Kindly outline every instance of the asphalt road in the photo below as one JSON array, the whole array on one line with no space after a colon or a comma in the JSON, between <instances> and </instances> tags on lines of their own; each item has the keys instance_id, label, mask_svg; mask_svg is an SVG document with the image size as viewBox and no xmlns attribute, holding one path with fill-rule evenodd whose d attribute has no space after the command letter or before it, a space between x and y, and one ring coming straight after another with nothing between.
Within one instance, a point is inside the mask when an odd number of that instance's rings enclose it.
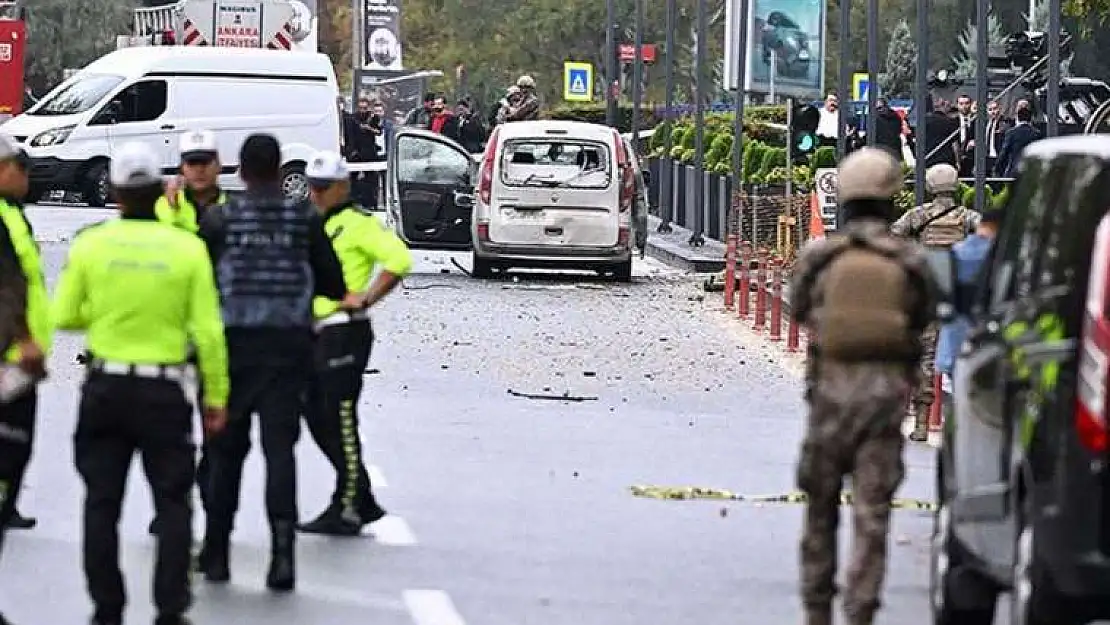
<instances>
[{"instance_id":1,"label":"asphalt road","mask_svg":"<svg viewBox=\"0 0 1110 625\"><path fill-rule=\"evenodd\" d=\"M374 536L343 540L304 537L299 544L299 587L293 596L274 598L262 589L269 543L262 509L261 464L257 453L251 455L236 535L231 587L214 588L197 581L196 622L412 625L774 625L800 622L796 562L801 506L637 499L628 492L632 484L712 486L756 495L789 492L803 413L795 370L775 364L781 357L717 311L719 295L703 299L696 280L650 261L638 262L634 284L620 285L585 276L522 275L515 279L479 283L458 272L443 253L417 253L418 271L374 316L379 338L361 404L363 436L382 502L394 514L373 527ZM0 572L0 604L17 623L77 623L89 614L79 562L81 485L72 467L70 443L81 371L72 360L82 345L78 336L60 335L52 359L52 377L42 390L36 453L20 508L41 520L38 529L13 533ZM882 624L911 625L927 621L926 572L930 516L921 512L897 511ZM122 523L123 560L131 595L130 622L150 622L149 579L153 549L145 530L151 514L150 494L136 466ZM75 229L110 213L80 208L29 209L53 281ZM302 517L322 509L334 477L309 441L299 448ZM909 450L905 497L931 498L932 450L918 446ZM580 402L533 400L509 392L594 397Z\"/></svg>"}]
</instances>

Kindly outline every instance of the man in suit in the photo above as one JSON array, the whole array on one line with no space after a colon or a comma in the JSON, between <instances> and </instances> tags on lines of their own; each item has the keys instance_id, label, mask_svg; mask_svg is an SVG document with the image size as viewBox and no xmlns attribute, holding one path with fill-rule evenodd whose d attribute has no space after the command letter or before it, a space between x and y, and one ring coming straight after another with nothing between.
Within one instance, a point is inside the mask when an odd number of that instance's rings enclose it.
<instances>
[{"instance_id":1,"label":"man in suit","mask_svg":"<svg viewBox=\"0 0 1110 625\"><path fill-rule=\"evenodd\" d=\"M956 119L959 131L957 142L957 147L959 155L959 172L962 177L970 177L974 175L974 142L975 132L973 108L973 103L969 95L958 95L956 109Z\"/></svg>"},{"instance_id":2,"label":"man in suit","mask_svg":"<svg viewBox=\"0 0 1110 625\"><path fill-rule=\"evenodd\" d=\"M996 101L990 101L987 106L988 119L987 124L987 172L993 172L999 156L1006 132L1013 126L1012 121L1001 114L1001 105ZM971 145L974 151L974 140Z\"/></svg>"},{"instance_id":3,"label":"man in suit","mask_svg":"<svg viewBox=\"0 0 1110 625\"><path fill-rule=\"evenodd\" d=\"M1016 125L1006 131L995 167L995 175L999 177L1013 177L1019 167L1021 154L1026 146L1041 138L1041 132L1031 125L1032 117L1032 110L1028 107L1021 107L1016 110Z\"/></svg>"}]
</instances>

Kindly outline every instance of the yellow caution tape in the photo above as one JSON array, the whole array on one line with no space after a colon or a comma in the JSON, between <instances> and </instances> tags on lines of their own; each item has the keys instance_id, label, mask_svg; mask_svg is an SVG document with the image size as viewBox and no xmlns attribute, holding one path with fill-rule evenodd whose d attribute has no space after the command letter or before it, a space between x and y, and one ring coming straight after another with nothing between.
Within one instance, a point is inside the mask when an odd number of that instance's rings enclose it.
<instances>
[{"instance_id":1,"label":"yellow caution tape","mask_svg":"<svg viewBox=\"0 0 1110 625\"><path fill-rule=\"evenodd\" d=\"M671 487L640 485L630 486L632 496L663 500L718 500L739 501L751 503L777 503L800 504L808 502L808 497L805 493L797 491L778 495L745 495L722 489L698 487ZM927 500L898 498L891 501L892 508L926 511L936 511L936 503ZM852 505L855 496L849 491L843 491L840 495L840 505Z\"/></svg>"}]
</instances>

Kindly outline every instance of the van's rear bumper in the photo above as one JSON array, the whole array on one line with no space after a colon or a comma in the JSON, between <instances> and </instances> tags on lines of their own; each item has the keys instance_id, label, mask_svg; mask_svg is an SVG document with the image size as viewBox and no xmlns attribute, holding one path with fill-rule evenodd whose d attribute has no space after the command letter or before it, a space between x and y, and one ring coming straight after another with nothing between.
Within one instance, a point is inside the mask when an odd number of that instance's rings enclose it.
<instances>
[{"instance_id":1,"label":"van's rear bumper","mask_svg":"<svg viewBox=\"0 0 1110 625\"><path fill-rule=\"evenodd\" d=\"M64 160L54 157L32 157L28 173L31 187L62 189L74 189L80 184L80 173L85 161L76 161Z\"/></svg>"},{"instance_id":2,"label":"van's rear bumper","mask_svg":"<svg viewBox=\"0 0 1110 625\"><path fill-rule=\"evenodd\" d=\"M604 265L624 262L631 258L632 250L627 246L569 246L547 245L518 245L481 242L475 244L474 250L476 255L482 259L494 261L506 261L521 266L560 265Z\"/></svg>"}]
</instances>

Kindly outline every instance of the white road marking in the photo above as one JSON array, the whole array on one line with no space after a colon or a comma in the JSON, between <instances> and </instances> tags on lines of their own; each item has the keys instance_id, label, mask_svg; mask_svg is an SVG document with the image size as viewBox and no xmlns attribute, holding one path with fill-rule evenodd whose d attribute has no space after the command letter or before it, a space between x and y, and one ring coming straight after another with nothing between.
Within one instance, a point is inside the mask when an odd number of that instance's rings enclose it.
<instances>
[{"instance_id":1,"label":"white road marking","mask_svg":"<svg viewBox=\"0 0 1110 625\"><path fill-rule=\"evenodd\" d=\"M374 489L379 489L388 488L388 483L379 467L375 465L367 465L367 471L371 484Z\"/></svg>"},{"instance_id":2,"label":"white road marking","mask_svg":"<svg viewBox=\"0 0 1110 625\"><path fill-rule=\"evenodd\" d=\"M404 590L403 599L414 621L419 625L466 625L465 621L458 612L448 594L439 590Z\"/></svg>"},{"instance_id":3,"label":"white road marking","mask_svg":"<svg viewBox=\"0 0 1110 625\"><path fill-rule=\"evenodd\" d=\"M417 539L409 525L400 517L389 515L370 525L370 532L378 543L389 546L411 546L417 544Z\"/></svg>"}]
</instances>

